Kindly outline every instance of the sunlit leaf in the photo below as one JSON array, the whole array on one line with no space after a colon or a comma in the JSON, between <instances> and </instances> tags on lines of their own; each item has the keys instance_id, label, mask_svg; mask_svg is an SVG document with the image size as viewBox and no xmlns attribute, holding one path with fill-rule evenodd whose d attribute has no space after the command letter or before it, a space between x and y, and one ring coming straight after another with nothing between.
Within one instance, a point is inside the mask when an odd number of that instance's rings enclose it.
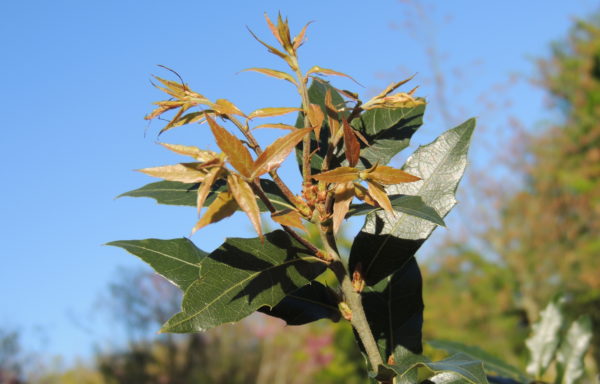
<instances>
[{"instance_id":1,"label":"sunlit leaf","mask_svg":"<svg viewBox=\"0 0 600 384\"><path fill-rule=\"evenodd\" d=\"M361 185L357 183L354 183L354 193L357 198L363 201L369 205L375 207L375 208L380 206L379 205L369 194L366 188Z\"/></svg>"},{"instance_id":2,"label":"sunlit leaf","mask_svg":"<svg viewBox=\"0 0 600 384\"><path fill-rule=\"evenodd\" d=\"M207 150L203 150L195 146L190 146L173 144L163 143L158 143L168 149L176 153L192 157L199 161L204 162L209 161L217 157L217 153Z\"/></svg>"},{"instance_id":3,"label":"sunlit leaf","mask_svg":"<svg viewBox=\"0 0 600 384\"><path fill-rule=\"evenodd\" d=\"M306 24L302 29L298 35L293 39L293 46L294 50L297 50L304 43L306 31L308 27L312 22L312 21Z\"/></svg>"},{"instance_id":4,"label":"sunlit leaf","mask_svg":"<svg viewBox=\"0 0 600 384\"><path fill-rule=\"evenodd\" d=\"M280 71L267 68L249 68L244 70L241 72L248 71L252 71L260 73L276 78L289 81L290 82L295 85L297 85L297 83L293 76L287 73Z\"/></svg>"},{"instance_id":5,"label":"sunlit leaf","mask_svg":"<svg viewBox=\"0 0 600 384\"><path fill-rule=\"evenodd\" d=\"M106 245L121 247L132 254L138 257L151 266L156 272L164 277L183 291L184 291L195 281L199 278L200 267L203 260L208 254L195 246L193 242L185 238L165 240L156 239L134 240L124 240L111 242Z\"/></svg>"},{"instance_id":6,"label":"sunlit leaf","mask_svg":"<svg viewBox=\"0 0 600 384\"><path fill-rule=\"evenodd\" d=\"M557 349L560 343L560 332L564 323L564 316L563 312L564 298L559 296L552 300L540 314L539 320L533 325L531 334L526 341L526 345L531 357L525 371L539 380L547 369L554 358Z\"/></svg>"},{"instance_id":7,"label":"sunlit leaf","mask_svg":"<svg viewBox=\"0 0 600 384\"><path fill-rule=\"evenodd\" d=\"M218 113L223 114L243 116L245 117L244 113L237 108L232 102L226 99L219 99L217 100L216 100L213 107Z\"/></svg>"},{"instance_id":8,"label":"sunlit leaf","mask_svg":"<svg viewBox=\"0 0 600 384\"><path fill-rule=\"evenodd\" d=\"M343 120L343 130L345 154L347 160L350 166L353 167L358 163L360 152L360 144L357 139L352 129L344 117Z\"/></svg>"},{"instance_id":9,"label":"sunlit leaf","mask_svg":"<svg viewBox=\"0 0 600 384\"><path fill-rule=\"evenodd\" d=\"M260 43L267 48L269 52L289 62L289 56L284 53L266 43L259 38L248 28L248 30L255 39Z\"/></svg>"},{"instance_id":10,"label":"sunlit leaf","mask_svg":"<svg viewBox=\"0 0 600 384\"><path fill-rule=\"evenodd\" d=\"M218 124L209 116L206 117L215 138L218 146L224 152L232 166L243 175L247 177L251 175L253 164L253 160L248 150L239 139Z\"/></svg>"},{"instance_id":11,"label":"sunlit leaf","mask_svg":"<svg viewBox=\"0 0 600 384\"><path fill-rule=\"evenodd\" d=\"M372 181L367 180L368 190L369 194L385 211L393 213L393 209L391 203L387 194L384 188L379 183Z\"/></svg>"},{"instance_id":12,"label":"sunlit leaf","mask_svg":"<svg viewBox=\"0 0 600 384\"><path fill-rule=\"evenodd\" d=\"M269 123L265 124L262 124L254 127L253 129L268 128L272 128L290 130L294 130L297 128L295 127L290 125L279 123Z\"/></svg>"},{"instance_id":13,"label":"sunlit leaf","mask_svg":"<svg viewBox=\"0 0 600 384\"><path fill-rule=\"evenodd\" d=\"M268 108L263 108L253 111L248 117L248 119L267 117L278 116L283 115L294 112L303 111L299 108L289 107L266 107Z\"/></svg>"},{"instance_id":14,"label":"sunlit leaf","mask_svg":"<svg viewBox=\"0 0 600 384\"><path fill-rule=\"evenodd\" d=\"M283 225L300 229L306 232L306 228L304 226L302 222L302 215L294 210L288 209L286 210L278 211L271 214L271 218L276 222Z\"/></svg>"},{"instance_id":15,"label":"sunlit leaf","mask_svg":"<svg viewBox=\"0 0 600 384\"><path fill-rule=\"evenodd\" d=\"M235 199L239 207L246 213L258 235L262 238L262 230L260 216L260 212L256 200L255 194L250 186L238 176L234 174L229 174L227 180L228 185L231 193Z\"/></svg>"},{"instance_id":16,"label":"sunlit leaf","mask_svg":"<svg viewBox=\"0 0 600 384\"><path fill-rule=\"evenodd\" d=\"M276 140L270 145L260 154L255 163L251 178L255 178L276 168L281 164L299 142L308 134L313 130L310 126L309 128L297 129L290 133Z\"/></svg>"},{"instance_id":17,"label":"sunlit leaf","mask_svg":"<svg viewBox=\"0 0 600 384\"><path fill-rule=\"evenodd\" d=\"M268 15L265 11L264 16L270 30L274 36L278 41L282 46L283 44L283 42L281 38L278 30L274 24L272 22L268 16Z\"/></svg>"},{"instance_id":18,"label":"sunlit leaf","mask_svg":"<svg viewBox=\"0 0 600 384\"><path fill-rule=\"evenodd\" d=\"M238 209L238 205L230 192L220 192L201 218L196 224L192 230L192 234L205 226L219 221L232 215Z\"/></svg>"},{"instance_id":19,"label":"sunlit leaf","mask_svg":"<svg viewBox=\"0 0 600 384\"><path fill-rule=\"evenodd\" d=\"M197 122L201 124L205 121L206 117L204 116L208 113L214 113L214 110L205 110L197 112L191 112L182 116L176 121L171 121L169 130L170 129L177 127ZM169 129L164 128L163 128L162 132L163 132Z\"/></svg>"},{"instance_id":20,"label":"sunlit leaf","mask_svg":"<svg viewBox=\"0 0 600 384\"><path fill-rule=\"evenodd\" d=\"M202 183L198 189L197 194L196 205L199 214L208 196L211 191L213 186L216 181L220 176L222 172L221 167L213 167L207 174Z\"/></svg>"},{"instance_id":21,"label":"sunlit leaf","mask_svg":"<svg viewBox=\"0 0 600 384\"><path fill-rule=\"evenodd\" d=\"M302 245L281 230L265 234L265 242L261 241L257 238L229 238L203 261L201 277L192 284L186 291L183 299L181 312L172 317L160 331L181 333L198 332L226 323L238 321L263 307L274 307L289 294L304 286L324 272L326 265L313 255L308 253Z\"/></svg>"},{"instance_id":22,"label":"sunlit leaf","mask_svg":"<svg viewBox=\"0 0 600 384\"><path fill-rule=\"evenodd\" d=\"M333 227L334 233L337 233L349 209L350 204L354 196L354 186L352 182L351 182L337 184L334 193L334 202L332 219L333 221Z\"/></svg>"},{"instance_id":23,"label":"sunlit leaf","mask_svg":"<svg viewBox=\"0 0 600 384\"><path fill-rule=\"evenodd\" d=\"M556 381L565 384L574 384L578 382L585 373L584 359L589 347L593 335L591 318L586 314L572 323L567 331L565 336L557 352L556 358L557 364L557 369L560 379Z\"/></svg>"},{"instance_id":24,"label":"sunlit leaf","mask_svg":"<svg viewBox=\"0 0 600 384\"><path fill-rule=\"evenodd\" d=\"M206 173L201 167L202 163L179 163L181 164L170 165L148 168L140 169L138 171L151 176L171 181L177 181L187 183L195 183L203 180Z\"/></svg>"},{"instance_id":25,"label":"sunlit leaf","mask_svg":"<svg viewBox=\"0 0 600 384\"><path fill-rule=\"evenodd\" d=\"M337 167L335 169L317 174L311 176L314 178L314 179L330 183L344 183L358 179L359 175L359 171L355 168L351 167Z\"/></svg>"},{"instance_id":26,"label":"sunlit leaf","mask_svg":"<svg viewBox=\"0 0 600 384\"><path fill-rule=\"evenodd\" d=\"M336 137L338 131L340 126L338 113L337 108L333 104L332 100L331 89L327 89L324 101L330 132L331 137ZM338 144L335 141L334 144Z\"/></svg>"},{"instance_id":27,"label":"sunlit leaf","mask_svg":"<svg viewBox=\"0 0 600 384\"><path fill-rule=\"evenodd\" d=\"M316 73L318 73L326 75L332 75L345 77L350 79L359 85L363 86L355 80L355 79L348 75L341 72L335 71L330 69L324 68L317 66L313 66L312 68L307 71L306 76Z\"/></svg>"},{"instance_id":28,"label":"sunlit leaf","mask_svg":"<svg viewBox=\"0 0 600 384\"><path fill-rule=\"evenodd\" d=\"M293 48L291 38L288 21L282 19L281 14L278 14L278 23L277 27L279 36L280 37L282 46L286 49L288 53L293 54Z\"/></svg>"},{"instance_id":29,"label":"sunlit leaf","mask_svg":"<svg viewBox=\"0 0 600 384\"><path fill-rule=\"evenodd\" d=\"M394 184L404 183L418 181L422 178L410 174L402 170L393 168L388 166L380 165L375 165L373 169L367 171L366 175L366 179L375 181L381 184L389 185Z\"/></svg>"}]
</instances>

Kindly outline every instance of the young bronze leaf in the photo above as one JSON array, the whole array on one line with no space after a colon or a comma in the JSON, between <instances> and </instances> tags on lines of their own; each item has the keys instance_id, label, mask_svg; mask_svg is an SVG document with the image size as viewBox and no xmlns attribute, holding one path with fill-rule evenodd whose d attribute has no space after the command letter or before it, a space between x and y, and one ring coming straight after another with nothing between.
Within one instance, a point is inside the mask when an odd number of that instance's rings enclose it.
<instances>
[{"instance_id":1,"label":"young bronze leaf","mask_svg":"<svg viewBox=\"0 0 600 384\"><path fill-rule=\"evenodd\" d=\"M354 196L354 186L352 182L348 182L343 184L338 184L335 189L334 195L333 220L333 225L334 233L337 233L349 209L350 204Z\"/></svg>"},{"instance_id":2,"label":"young bronze leaf","mask_svg":"<svg viewBox=\"0 0 600 384\"><path fill-rule=\"evenodd\" d=\"M285 209L287 210L278 211L271 214L271 218L276 222L282 225L293 227L300 229L306 232L306 228L302 225L302 216L297 211L289 209Z\"/></svg>"},{"instance_id":3,"label":"young bronze leaf","mask_svg":"<svg viewBox=\"0 0 600 384\"><path fill-rule=\"evenodd\" d=\"M277 49L266 43L259 38L248 28L248 30L255 39L261 44L267 48L269 52L287 61L289 60L287 55Z\"/></svg>"},{"instance_id":4,"label":"young bronze leaf","mask_svg":"<svg viewBox=\"0 0 600 384\"><path fill-rule=\"evenodd\" d=\"M377 202L370 196L366 188L365 188L361 185L357 183L354 183L354 193L357 198L372 206L376 207L379 206Z\"/></svg>"},{"instance_id":5,"label":"young bronze leaf","mask_svg":"<svg viewBox=\"0 0 600 384\"><path fill-rule=\"evenodd\" d=\"M238 109L233 103L226 99L218 99L213 106L216 111L221 114L236 115L245 117L245 114Z\"/></svg>"},{"instance_id":6,"label":"young bronze leaf","mask_svg":"<svg viewBox=\"0 0 600 384\"><path fill-rule=\"evenodd\" d=\"M366 174L366 179L375 181L381 184L388 185L411 182L421 180L421 178L410 174L402 170L393 168L388 166L375 165L373 170L368 170Z\"/></svg>"},{"instance_id":7,"label":"young bronze leaf","mask_svg":"<svg viewBox=\"0 0 600 384\"><path fill-rule=\"evenodd\" d=\"M238 208L238 204L229 191L219 193L219 194L208 208L202 218L197 223L192 230L191 234L193 234L197 231L205 226L219 221L232 215Z\"/></svg>"},{"instance_id":8,"label":"young bronze leaf","mask_svg":"<svg viewBox=\"0 0 600 384\"><path fill-rule=\"evenodd\" d=\"M280 71L267 68L249 68L244 70L241 72L248 71L252 71L260 73L276 78L289 81L290 82L295 85L297 85L297 83L295 79L290 74Z\"/></svg>"},{"instance_id":9,"label":"young bronze leaf","mask_svg":"<svg viewBox=\"0 0 600 384\"><path fill-rule=\"evenodd\" d=\"M251 175L253 164L253 160L250 153L241 141L235 136L215 122L211 117L207 115L207 120L214 135L218 146L225 154L228 158L231 164L238 172L247 177Z\"/></svg>"},{"instance_id":10,"label":"young bronze leaf","mask_svg":"<svg viewBox=\"0 0 600 384\"><path fill-rule=\"evenodd\" d=\"M330 132L331 137L336 137L340 125L338 112L336 107L333 105L331 93L331 89L327 87L327 89L324 101L326 109L328 121ZM338 143L334 143L334 145Z\"/></svg>"},{"instance_id":11,"label":"young bronze leaf","mask_svg":"<svg viewBox=\"0 0 600 384\"><path fill-rule=\"evenodd\" d=\"M262 238L262 231L259 208L257 204L256 198L252 189L248 184L237 175L233 174L229 174L227 178L227 182L231 193L239 206L247 215L260 238Z\"/></svg>"},{"instance_id":12,"label":"young bronze leaf","mask_svg":"<svg viewBox=\"0 0 600 384\"><path fill-rule=\"evenodd\" d=\"M280 165L300 141L313 130L312 126L307 128L298 129L278 139L266 148L257 159L252 174L251 178L255 178L276 168Z\"/></svg>"},{"instance_id":13,"label":"young bronze leaf","mask_svg":"<svg viewBox=\"0 0 600 384\"><path fill-rule=\"evenodd\" d=\"M359 172L356 168L350 167L339 167L332 170L320 173L321 174L311 175L314 179L330 183L344 183L352 181L358 179Z\"/></svg>"},{"instance_id":14,"label":"young bronze leaf","mask_svg":"<svg viewBox=\"0 0 600 384\"><path fill-rule=\"evenodd\" d=\"M324 119L324 114L320 106L316 104L310 103L308 111L308 116L310 124L314 127L315 131L316 139L320 138L320 132Z\"/></svg>"},{"instance_id":15,"label":"young bronze leaf","mask_svg":"<svg viewBox=\"0 0 600 384\"><path fill-rule=\"evenodd\" d=\"M213 185L219 177L221 175L222 169L221 167L214 167L207 173L202 183L197 191L197 197L196 202L198 214L200 212L205 202L207 197L211 191Z\"/></svg>"},{"instance_id":16,"label":"young bronze leaf","mask_svg":"<svg viewBox=\"0 0 600 384\"><path fill-rule=\"evenodd\" d=\"M162 166L150 168L140 169L139 171L148 175L170 181L177 181L187 183L194 183L202 181L205 176L206 172L200 168L201 163L181 163L179 164Z\"/></svg>"},{"instance_id":17,"label":"young bronze leaf","mask_svg":"<svg viewBox=\"0 0 600 384\"><path fill-rule=\"evenodd\" d=\"M304 43L306 31L308 27L312 22L312 21L306 24L302 29L298 35L293 39L293 46L294 50L296 50Z\"/></svg>"},{"instance_id":18,"label":"young bronze leaf","mask_svg":"<svg viewBox=\"0 0 600 384\"><path fill-rule=\"evenodd\" d=\"M283 42L281 38L277 28L272 22L268 16L268 15L265 11L264 16L270 30L274 36L278 41L282 46L283 44Z\"/></svg>"},{"instance_id":19,"label":"young bronze leaf","mask_svg":"<svg viewBox=\"0 0 600 384\"><path fill-rule=\"evenodd\" d=\"M350 79L359 85L363 86L355 80L355 79L348 75L340 72L325 68L324 68L317 66L313 66L312 68L307 71L306 76L307 76L314 73L320 73L326 75L333 75L345 77Z\"/></svg>"},{"instance_id":20,"label":"young bronze leaf","mask_svg":"<svg viewBox=\"0 0 600 384\"><path fill-rule=\"evenodd\" d=\"M272 107L270 108L264 108L253 111L248 117L248 119L252 119L258 117L260 118L265 117L279 116L294 112L303 111L299 108L289 107Z\"/></svg>"},{"instance_id":21,"label":"young bronze leaf","mask_svg":"<svg viewBox=\"0 0 600 384\"><path fill-rule=\"evenodd\" d=\"M290 125L279 123L265 123L267 124L262 124L254 127L253 129L268 128L272 128L289 130L293 130L298 129L295 127Z\"/></svg>"},{"instance_id":22,"label":"young bronze leaf","mask_svg":"<svg viewBox=\"0 0 600 384\"><path fill-rule=\"evenodd\" d=\"M197 122L201 125L205 120L205 113L214 113L214 110L204 110L202 111L189 113L182 116L176 121L171 121L171 125L170 129L181 126ZM163 127L163 132L169 130Z\"/></svg>"},{"instance_id":23,"label":"young bronze leaf","mask_svg":"<svg viewBox=\"0 0 600 384\"><path fill-rule=\"evenodd\" d=\"M278 24L277 26L281 44L285 48L288 53L292 54L294 50L293 49L290 33L289 26L287 19L284 21L279 13L278 18Z\"/></svg>"},{"instance_id":24,"label":"young bronze leaf","mask_svg":"<svg viewBox=\"0 0 600 384\"><path fill-rule=\"evenodd\" d=\"M207 150L202 150L199 148L194 146L178 145L177 144L159 143L164 147L174 152L184 155L192 157L199 161L205 162L213 159L217 157L217 153Z\"/></svg>"},{"instance_id":25,"label":"young bronze leaf","mask_svg":"<svg viewBox=\"0 0 600 384\"><path fill-rule=\"evenodd\" d=\"M350 166L353 167L358 163L360 152L360 144L353 131L353 130L344 117L343 120L343 129L345 153L346 158Z\"/></svg>"},{"instance_id":26,"label":"young bronze leaf","mask_svg":"<svg viewBox=\"0 0 600 384\"><path fill-rule=\"evenodd\" d=\"M385 210L389 212L393 212L393 209L391 203L387 194L383 187L379 183L372 181L367 180L368 190L370 196Z\"/></svg>"}]
</instances>

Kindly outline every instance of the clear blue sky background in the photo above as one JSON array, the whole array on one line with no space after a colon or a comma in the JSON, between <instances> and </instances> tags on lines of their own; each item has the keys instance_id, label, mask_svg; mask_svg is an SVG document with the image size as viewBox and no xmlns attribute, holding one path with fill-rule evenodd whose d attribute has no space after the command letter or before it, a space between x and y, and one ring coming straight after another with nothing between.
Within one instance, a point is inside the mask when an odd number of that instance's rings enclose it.
<instances>
[{"instance_id":1,"label":"clear blue sky background","mask_svg":"<svg viewBox=\"0 0 600 384\"><path fill-rule=\"evenodd\" d=\"M0 327L22 330L27 347L48 354L89 355L93 346L115 342L117 333L98 307L98 298L107 295L107 284L119 266L138 266L142 262L118 249L100 245L111 240L153 237L170 238L188 235L195 218L194 209L160 206L147 199L113 199L116 195L154 181L132 169L178 162L179 158L154 144L160 124L148 125L142 118L162 95L149 85L150 74L170 75L155 64L163 64L177 70L194 89L212 99L227 97L247 112L266 106L295 106L299 102L287 83L252 73L235 74L246 67L282 67L279 61L251 38L244 26L271 40L261 14L266 11L275 16L278 10L289 16L294 32L306 22L314 19L300 55L305 69L315 64L349 73L367 87L362 88L342 79L336 83L368 95L392 81L419 72L415 83L424 82L420 95L434 94L427 82L431 72L426 51L402 25L411 6L395 1L216 1L55 1L3 1L0 6L0 68L2 75L0 98L0 166L3 174L0 194ZM453 1L439 2L428 22L415 18L412 34L431 33L444 56L439 65L450 75L453 68L463 68L463 76L452 81L453 103L465 107L465 117L487 115L477 95L506 80L511 73L536 74L531 58L547 56L550 41L563 37L573 17L594 11L594 3L583 1ZM529 126L547 116L541 104L542 93L522 84L509 90L513 113ZM192 238L202 249L211 250L226 236L249 236L248 223L236 216L220 225L202 231ZM209 137L205 129L190 126L160 137L166 142L204 145ZM413 143L422 145L447 128L434 113ZM493 128L501 120L481 122ZM474 162L486 154L475 152Z\"/></svg>"}]
</instances>

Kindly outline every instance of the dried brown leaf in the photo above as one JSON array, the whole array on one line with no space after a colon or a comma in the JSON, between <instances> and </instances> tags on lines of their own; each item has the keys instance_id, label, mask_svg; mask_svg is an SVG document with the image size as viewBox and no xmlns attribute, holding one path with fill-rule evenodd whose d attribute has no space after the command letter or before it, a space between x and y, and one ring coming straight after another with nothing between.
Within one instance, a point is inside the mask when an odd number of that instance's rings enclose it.
<instances>
[{"instance_id":1,"label":"dried brown leaf","mask_svg":"<svg viewBox=\"0 0 600 384\"><path fill-rule=\"evenodd\" d=\"M238 206L236 201L229 191L219 193L219 194L207 209L205 213L202 217L196 224L192 230L191 234L193 234L197 231L205 226L219 221L232 215L237 210Z\"/></svg>"},{"instance_id":2,"label":"dried brown leaf","mask_svg":"<svg viewBox=\"0 0 600 384\"><path fill-rule=\"evenodd\" d=\"M285 226L297 228L307 232L307 231L302 222L302 215L296 211L289 209L285 209L287 210L278 211L271 214L271 218L276 222L280 224Z\"/></svg>"},{"instance_id":3,"label":"dried brown leaf","mask_svg":"<svg viewBox=\"0 0 600 384\"><path fill-rule=\"evenodd\" d=\"M302 109L293 107L266 107L268 108L263 108L253 111L248 117L248 119L267 117L278 116L283 115L294 112L302 111Z\"/></svg>"},{"instance_id":4,"label":"dried brown leaf","mask_svg":"<svg viewBox=\"0 0 600 384\"><path fill-rule=\"evenodd\" d=\"M259 236L262 240L263 235L260 216L260 212L255 195L250 185L235 174L229 174L227 178L229 189L240 208L246 213Z\"/></svg>"},{"instance_id":5,"label":"dried brown leaf","mask_svg":"<svg viewBox=\"0 0 600 384\"><path fill-rule=\"evenodd\" d=\"M337 233L349 209L350 204L354 196L354 186L352 182L348 182L346 183L342 183L337 185L334 192L334 202L332 220L333 218L333 227L334 233Z\"/></svg>"},{"instance_id":6,"label":"dried brown leaf","mask_svg":"<svg viewBox=\"0 0 600 384\"><path fill-rule=\"evenodd\" d=\"M201 167L201 163L179 163L181 164L170 165L148 168L140 169L138 171L148 175L170 181L176 181L186 183L196 183L204 179L206 172Z\"/></svg>"},{"instance_id":7,"label":"dried brown leaf","mask_svg":"<svg viewBox=\"0 0 600 384\"><path fill-rule=\"evenodd\" d=\"M354 133L354 131L344 117L342 117L343 124L343 128L345 155L348 162L351 167L355 167L358 162L360 154L360 144Z\"/></svg>"},{"instance_id":8,"label":"dried brown leaf","mask_svg":"<svg viewBox=\"0 0 600 384\"><path fill-rule=\"evenodd\" d=\"M350 167L339 167L332 170L313 175L312 176L314 179L330 183L344 183L352 181L359 177L359 172L356 168Z\"/></svg>"},{"instance_id":9,"label":"dried brown leaf","mask_svg":"<svg viewBox=\"0 0 600 384\"><path fill-rule=\"evenodd\" d=\"M382 185L374 181L367 180L368 190L368 194L377 202L380 207L389 212L393 212L392 206L388 196L385 190Z\"/></svg>"},{"instance_id":10,"label":"dried brown leaf","mask_svg":"<svg viewBox=\"0 0 600 384\"><path fill-rule=\"evenodd\" d=\"M267 68L249 68L244 70L241 72L248 71L252 71L260 73L276 78L289 81L290 82L295 85L297 85L297 83L293 76L285 72L280 71Z\"/></svg>"},{"instance_id":11,"label":"dried brown leaf","mask_svg":"<svg viewBox=\"0 0 600 384\"><path fill-rule=\"evenodd\" d=\"M211 117L207 115L207 120L210 126L212 132L220 149L224 152L232 166L241 174L247 177L251 174L253 167L253 161L249 151L239 139L214 121Z\"/></svg>"},{"instance_id":12,"label":"dried brown leaf","mask_svg":"<svg viewBox=\"0 0 600 384\"><path fill-rule=\"evenodd\" d=\"M251 178L259 177L261 175L268 172L273 169L277 168L285 159L300 141L313 130L312 126L307 128L298 129L276 140L270 145L260 154L255 163Z\"/></svg>"}]
</instances>

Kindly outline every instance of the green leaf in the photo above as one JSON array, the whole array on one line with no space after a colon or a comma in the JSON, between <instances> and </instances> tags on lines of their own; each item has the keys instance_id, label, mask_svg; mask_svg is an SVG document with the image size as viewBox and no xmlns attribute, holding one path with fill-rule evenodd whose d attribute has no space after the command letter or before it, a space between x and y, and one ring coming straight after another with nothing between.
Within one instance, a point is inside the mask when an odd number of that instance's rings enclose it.
<instances>
[{"instance_id":1,"label":"green leaf","mask_svg":"<svg viewBox=\"0 0 600 384\"><path fill-rule=\"evenodd\" d=\"M362 294L362 300L366 316L382 356L385 360L394 353L400 345L414 353L422 353L422 335L421 331L423 320L422 277L417 263L414 257L410 257L402 269L382 280L374 286L366 286Z\"/></svg>"},{"instance_id":2,"label":"green leaf","mask_svg":"<svg viewBox=\"0 0 600 384\"><path fill-rule=\"evenodd\" d=\"M107 245L119 247L138 257L147 263L159 274L184 291L195 281L199 278L200 268L202 263L208 254L195 246L193 242L185 238L165 240L156 239L134 240L124 240L107 243Z\"/></svg>"},{"instance_id":3,"label":"green leaf","mask_svg":"<svg viewBox=\"0 0 600 384\"><path fill-rule=\"evenodd\" d=\"M434 340L427 342L436 349L442 349L449 353L461 353L470 357L471 358L482 361L487 372L497 374L503 376L510 377L522 382L527 382L528 380L526 375L518 369L495 356L483 350L478 347L465 345L457 342L444 340Z\"/></svg>"},{"instance_id":4,"label":"green leaf","mask_svg":"<svg viewBox=\"0 0 600 384\"><path fill-rule=\"evenodd\" d=\"M336 294L328 287L314 280L313 282L289 294L280 302L272 308L264 307L259 309L260 312L285 320L288 325L301 325L327 318L335 322L339 321L341 316L338 307L338 300Z\"/></svg>"},{"instance_id":5,"label":"green leaf","mask_svg":"<svg viewBox=\"0 0 600 384\"><path fill-rule=\"evenodd\" d=\"M362 148L360 155L364 167L367 168L377 163L382 164L388 164L391 159L402 150L408 146L411 138L415 131L422 125L425 105L411 108L397 108L393 109L383 108L368 110L361 114L359 118L353 120L351 124L355 129L362 133L371 145L367 147Z\"/></svg>"},{"instance_id":6,"label":"green leaf","mask_svg":"<svg viewBox=\"0 0 600 384\"><path fill-rule=\"evenodd\" d=\"M530 361L525 370L536 379L540 379L549 366L553 359L560 341L560 332L564 323L562 308L564 299L561 297L555 297L540 314L540 318L532 327L532 332L530 336L526 341L526 345L530 353Z\"/></svg>"},{"instance_id":7,"label":"green leaf","mask_svg":"<svg viewBox=\"0 0 600 384\"><path fill-rule=\"evenodd\" d=\"M437 381L445 383L450 382L455 383L458 375L464 382L475 384L488 384L487 378L483 368L483 363L460 353L449 357L441 361L433 362L425 356L412 354L399 350L394 354L395 362L393 365L386 365L384 366L394 371L401 378L409 374L419 367L424 367L435 375L439 375L443 373L448 373L451 375L438 376Z\"/></svg>"},{"instance_id":8,"label":"green leaf","mask_svg":"<svg viewBox=\"0 0 600 384\"><path fill-rule=\"evenodd\" d=\"M446 226L443 220L433 208L425 204L420 196L397 195L389 196L389 197L394 210L427 220L437 225ZM357 204L351 206L349 211L346 217L358 215L365 215L381 209L368 204Z\"/></svg>"},{"instance_id":9,"label":"green leaf","mask_svg":"<svg viewBox=\"0 0 600 384\"><path fill-rule=\"evenodd\" d=\"M117 197L147 197L155 199L157 203L169 205L188 206L196 206L196 194L199 184L191 184L167 181L161 181L148 184L138 189L123 193ZM269 198L278 209L282 209L294 207L281 192L277 186L272 180L262 179L260 181L261 186ZM204 204L204 206L210 205L219 193L227 190L226 184L222 181L215 183ZM257 201L259 207L262 212L269 211L261 201Z\"/></svg>"},{"instance_id":10,"label":"green leaf","mask_svg":"<svg viewBox=\"0 0 600 384\"><path fill-rule=\"evenodd\" d=\"M475 126L475 120L471 119L457 127L447 131L430 144L418 148L405 164L403 170L422 179L411 183L403 183L387 187L386 191L391 195L398 194L420 196L425 204L435 210L443 218L456 203L455 193L467 163L467 153L471 136ZM367 285L373 285L402 266L405 260L411 258L436 227L434 223L402 212L393 214L380 210L367 215L364 226L355 239L352 247L349 261L350 269L354 270L357 264L361 263L364 277Z\"/></svg>"},{"instance_id":11,"label":"green leaf","mask_svg":"<svg viewBox=\"0 0 600 384\"><path fill-rule=\"evenodd\" d=\"M324 263L306 251L304 247L283 231L279 230L265 235L264 243L257 238L229 238L203 261L201 277L188 287L184 295L181 312L175 315L163 325L161 332L187 333L202 331L224 323L238 321L264 306L274 307L289 294L307 284L323 272L326 267Z\"/></svg>"},{"instance_id":12,"label":"green leaf","mask_svg":"<svg viewBox=\"0 0 600 384\"><path fill-rule=\"evenodd\" d=\"M567 332L565 337L558 350L556 357L558 374L559 378L556 382L567 384L574 384L584 375L584 358L590 344L592 337L592 323L590 317L586 315L581 317L572 323Z\"/></svg>"}]
</instances>

